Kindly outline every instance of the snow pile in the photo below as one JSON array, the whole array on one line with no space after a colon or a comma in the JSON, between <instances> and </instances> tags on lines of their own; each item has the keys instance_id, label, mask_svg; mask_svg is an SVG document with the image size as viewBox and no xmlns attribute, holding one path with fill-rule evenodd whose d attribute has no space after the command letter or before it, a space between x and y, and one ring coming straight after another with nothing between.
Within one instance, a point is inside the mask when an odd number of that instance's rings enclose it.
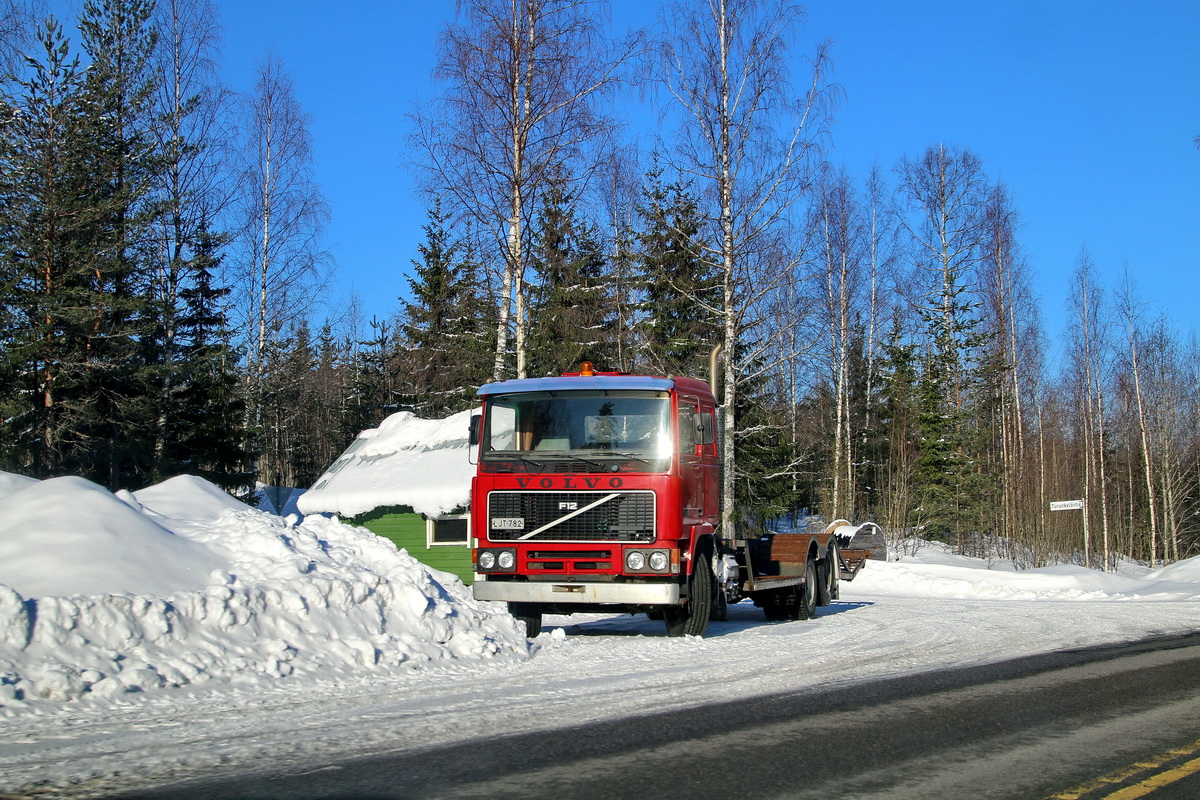
<instances>
[{"instance_id":1,"label":"snow pile","mask_svg":"<svg viewBox=\"0 0 1200 800\"><path fill-rule=\"evenodd\" d=\"M1126 567L1125 574L1105 573L1075 565L1061 565L1018 571L1003 563L991 566L979 559L955 555L943 547L926 543L920 550L897 561L882 562L870 561L853 583L856 590L883 596L915 596L932 598L1061 601L1125 601L1134 600L1156 602L1200 601L1200 557L1184 560L1155 571L1142 567Z\"/></svg>"},{"instance_id":2,"label":"snow pile","mask_svg":"<svg viewBox=\"0 0 1200 800\"><path fill-rule=\"evenodd\" d=\"M477 659L503 654L527 657L529 645L510 617L472 600L467 589L455 577L433 571L372 533L318 516L300 523L248 508L199 478L181 477L140 492L116 496L81 478L61 478L38 482L0 474L0 717L75 701L110 703L126 695L219 680L263 684L285 676L351 674L443 659Z\"/></svg>"},{"instance_id":3,"label":"snow pile","mask_svg":"<svg viewBox=\"0 0 1200 800\"><path fill-rule=\"evenodd\" d=\"M91 595L112 592L159 594L204 588L209 574L223 563L208 547L176 535L94 483L75 477L64 477L34 483L4 497L5 512L0 518L0 582L28 597L64 594Z\"/></svg>"},{"instance_id":4,"label":"snow pile","mask_svg":"<svg viewBox=\"0 0 1200 800\"><path fill-rule=\"evenodd\" d=\"M385 418L379 427L362 432L354 442L298 501L298 508L303 514L334 513L350 517L384 506L408 506L418 513L435 517L468 505L474 468L469 459L468 431L472 410L467 410L442 420L424 420L405 410Z\"/></svg>"}]
</instances>

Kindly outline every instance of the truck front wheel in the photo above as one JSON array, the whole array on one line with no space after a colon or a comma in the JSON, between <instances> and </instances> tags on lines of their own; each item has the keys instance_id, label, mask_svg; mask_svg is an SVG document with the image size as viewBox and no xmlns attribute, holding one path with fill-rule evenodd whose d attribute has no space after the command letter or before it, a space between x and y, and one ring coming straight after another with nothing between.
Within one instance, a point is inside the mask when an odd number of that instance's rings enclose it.
<instances>
[{"instance_id":1,"label":"truck front wheel","mask_svg":"<svg viewBox=\"0 0 1200 800\"><path fill-rule=\"evenodd\" d=\"M533 604L510 602L508 604L509 613L524 627L527 638L535 638L540 634L542 626L542 613L541 608Z\"/></svg>"},{"instance_id":2,"label":"truck front wheel","mask_svg":"<svg viewBox=\"0 0 1200 800\"><path fill-rule=\"evenodd\" d=\"M693 636L702 636L706 630L712 610L712 602L717 589L709 557L703 554L696 559L694 568L689 580L687 604L677 607L670 607L665 610L665 619L668 636L677 637L688 635Z\"/></svg>"}]
</instances>

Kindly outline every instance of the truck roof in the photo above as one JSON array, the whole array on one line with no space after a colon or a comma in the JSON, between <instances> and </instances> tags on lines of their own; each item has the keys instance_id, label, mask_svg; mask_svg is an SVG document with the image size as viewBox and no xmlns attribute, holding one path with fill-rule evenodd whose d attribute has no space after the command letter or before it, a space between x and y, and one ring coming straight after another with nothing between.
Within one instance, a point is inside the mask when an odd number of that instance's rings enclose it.
<instances>
[{"instance_id":1,"label":"truck roof","mask_svg":"<svg viewBox=\"0 0 1200 800\"><path fill-rule=\"evenodd\" d=\"M672 378L626 375L593 375L515 379L485 384L476 391L478 396L515 392L555 391L589 389L670 391L677 388L685 391L711 393L707 383L693 378Z\"/></svg>"}]
</instances>

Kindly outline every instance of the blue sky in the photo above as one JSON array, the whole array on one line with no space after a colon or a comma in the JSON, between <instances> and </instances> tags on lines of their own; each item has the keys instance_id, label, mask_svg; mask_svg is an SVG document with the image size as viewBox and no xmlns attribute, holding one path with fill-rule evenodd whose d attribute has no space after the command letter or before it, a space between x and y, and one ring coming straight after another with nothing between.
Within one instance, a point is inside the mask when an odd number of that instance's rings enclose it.
<instances>
[{"instance_id":1,"label":"blue sky","mask_svg":"<svg viewBox=\"0 0 1200 800\"><path fill-rule=\"evenodd\" d=\"M1200 152L1192 141L1200 132L1200 5L1195 1L1025 0L987 3L970 0L812 0L796 46L805 54L817 40L831 39L835 80L844 92L832 134L831 159L861 177L874 161L889 171L901 157L940 143L969 148L982 158L989 177L1006 183L1022 216L1021 241L1037 280L1049 333L1058 336L1075 260L1085 245L1109 286L1127 262L1151 311L1163 310L1184 331L1200 329ZM436 37L455 7L449 0L386 2L382 0L218 0L224 31L223 76L237 90L251 89L256 65L272 47L295 80L299 100L311 115L318 179L333 211L327 242L338 263L342 294L358 293L367 315L387 316L397 307L425 217L411 174L407 113L437 92L431 77ZM612 9L616 26L651 24L658 5L644 0L613 0Z\"/></svg>"}]
</instances>

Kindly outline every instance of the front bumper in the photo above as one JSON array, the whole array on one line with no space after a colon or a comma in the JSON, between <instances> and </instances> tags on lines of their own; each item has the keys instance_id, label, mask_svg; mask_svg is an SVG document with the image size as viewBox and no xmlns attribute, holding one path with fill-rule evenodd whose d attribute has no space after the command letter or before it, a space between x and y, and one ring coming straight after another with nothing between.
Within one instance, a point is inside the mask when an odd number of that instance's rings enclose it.
<instances>
[{"instance_id":1,"label":"front bumper","mask_svg":"<svg viewBox=\"0 0 1200 800\"><path fill-rule=\"evenodd\" d=\"M477 578L473 586L474 599L480 600L554 604L558 605L573 604L677 605L681 602L680 585L675 583L633 584L598 583L554 583L502 581L488 581Z\"/></svg>"}]
</instances>

